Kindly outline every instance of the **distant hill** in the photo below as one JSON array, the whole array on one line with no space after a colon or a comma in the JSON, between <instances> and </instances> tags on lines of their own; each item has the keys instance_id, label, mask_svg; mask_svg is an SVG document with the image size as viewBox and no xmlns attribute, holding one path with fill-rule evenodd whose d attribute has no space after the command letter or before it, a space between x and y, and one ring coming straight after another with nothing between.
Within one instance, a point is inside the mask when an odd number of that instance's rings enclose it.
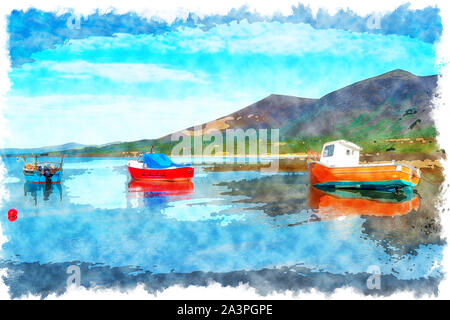
<instances>
[{"instance_id":1,"label":"distant hill","mask_svg":"<svg viewBox=\"0 0 450 320\"><path fill-rule=\"evenodd\" d=\"M69 150L80 149L86 147L86 145L78 144L79 143L70 142L72 143L68 143L61 145L53 146L49 146L37 148L27 148L29 149L21 148L10 148L0 149L0 155L10 155L33 154L39 154L53 152Z\"/></svg>"},{"instance_id":2,"label":"distant hill","mask_svg":"<svg viewBox=\"0 0 450 320\"><path fill-rule=\"evenodd\" d=\"M436 135L435 125L431 116L432 102L437 84L437 75L425 76L418 76L403 70L395 70L350 85L330 93L319 99L310 99L291 96L273 94L251 105L225 116L200 125L204 134L214 129L223 132L227 129L267 129L280 128L281 152L303 152L309 148L319 148L326 139L346 139L361 144L366 151L392 151L399 146L392 143L380 142L401 138L428 138L426 147L410 144L401 146L401 152L435 152L437 147L432 140ZM170 152L173 144L170 140L171 134L157 139L147 139L131 142L121 142L98 146L79 147L61 152L72 154L82 153L91 154L119 154L125 152L139 152L148 150L153 144L159 152ZM177 132L192 137L194 127ZM379 144L374 147L374 142Z\"/></svg>"},{"instance_id":3,"label":"distant hill","mask_svg":"<svg viewBox=\"0 0 450 320\"><path fill-rule=\"evenodd\" d=\"M71 143L61 144L63 145L41 147L37 148L8 148L0 149L0 155L27 155L32 154L36 155L55 152L66 152L68 151L75 152L78 150L84 150L87 148L103 148L112 145L119 144L123 142L113 142L105 144L99 145L85 145L72 142Z\"/></svg>"}]
</instances>

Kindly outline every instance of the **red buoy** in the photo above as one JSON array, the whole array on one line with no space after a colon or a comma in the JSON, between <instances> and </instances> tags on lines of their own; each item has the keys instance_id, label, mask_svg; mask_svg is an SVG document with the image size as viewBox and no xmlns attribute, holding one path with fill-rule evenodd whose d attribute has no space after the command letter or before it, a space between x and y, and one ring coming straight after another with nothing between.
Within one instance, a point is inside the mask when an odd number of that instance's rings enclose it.
<instances>
[{"instance_id":1,"label":"red buoy","mask_svg":"<svg viewBox=\"0 0 450 320\"><path fill-rule=\"evenodd\" d=\"M12 222L16 220L17 220L17 215L18 211L15 209L13 208L8 211L8 220Z\"/></svg>"}]
</instances>

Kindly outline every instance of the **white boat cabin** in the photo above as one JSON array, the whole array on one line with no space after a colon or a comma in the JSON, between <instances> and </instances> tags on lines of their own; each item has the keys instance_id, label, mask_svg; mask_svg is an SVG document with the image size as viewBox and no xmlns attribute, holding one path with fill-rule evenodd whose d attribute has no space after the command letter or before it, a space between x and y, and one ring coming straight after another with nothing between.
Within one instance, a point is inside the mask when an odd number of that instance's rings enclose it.
<instances>
[{"instance_id":1,"label":"white boat cabin","mask_svg":"<svg viewBox=\"0 0 450 320\"><path fill-rule=\"evenodd\" d=\"M336 141L328 142L324 144L321 155L320 162L321 162L329 166L338 167L359 166L359 158L360 152L362 148L351 142L344 140L338 140Z\"/></svg>"}]
</instances>

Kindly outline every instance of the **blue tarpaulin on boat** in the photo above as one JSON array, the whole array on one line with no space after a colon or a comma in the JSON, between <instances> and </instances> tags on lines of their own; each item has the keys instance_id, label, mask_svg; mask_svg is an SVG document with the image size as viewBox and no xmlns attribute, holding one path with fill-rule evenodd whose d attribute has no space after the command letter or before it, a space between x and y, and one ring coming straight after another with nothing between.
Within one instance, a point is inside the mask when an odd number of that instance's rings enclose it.
<instances>
[{"instance_id":1,"label":"blue tarpaulin on boat","mask_svg":"<svg viewBox=\"0 0 450 320\"><path fill-rule=\"evenodd\" d=\"M149 168L158 168L179 167L183 167L184 165L175 164L169 157L162 153L145 153L143 156L143 161L145 165Z\"/></svg>"}]
</instances>

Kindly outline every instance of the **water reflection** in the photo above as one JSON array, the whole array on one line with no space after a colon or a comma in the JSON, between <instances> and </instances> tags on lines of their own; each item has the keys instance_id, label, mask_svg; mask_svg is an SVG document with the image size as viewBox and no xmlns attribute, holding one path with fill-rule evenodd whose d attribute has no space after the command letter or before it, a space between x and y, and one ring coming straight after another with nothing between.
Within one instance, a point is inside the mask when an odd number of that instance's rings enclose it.
<instances>
[{"instance_id":1,"label":"water reflection","mask_svg":"<svg viewBox=\"0 0 450 320\"><path fill-rule=\"evenodd\" d=\"M128 201L130 207L151 207L160 204L164 204L169 201L184 200L190 199L194 191L194 185L192 181L167 182L168 181L139 181L133 180L128 183Z\"/></svg>"},{"instance_id":2,"label":"water reflection","mask_svg":"<svg viewBox=\"0 0 450 320\"><path fill-rule=\"evenodd\" d=\"M24 195L26 199L31 198L35 206L38 206L38 201L42 198L43 201L49 201L51 198L53 193L56 193L56 195L59 199L59 201L62 201L62 188L60 184L37 184L26 182L24 184Z\"/></svg>"},{"instance_id":3,"label":"water reflection","mask_svg":"<svg viewBox=\"0 0 450 320\"><path fill-rule=\"evenodd\" d=\"M265 174L255 171L208 172L198 165L193 183L129 182L124 159L71 158L66 160L64 182L46 190L45 185L23 185L22 167L13 159L5 159L9 180L4 184L9 196L1 205L5 213L10 207L19 209L19 219L12 224L4 213L0 218L4 239L0 253L0 268L7 267L6 282L13 297L29 293L47 294L64 291L67 277L66 267L78 263L82 271L82 284L125 289L143 282L149 291L162 289L172 285L204 285L214 280L225 286L246 283L265 294L273 290L292 290L313 289L328 292L345 285L366 292L367 268L372 265L380 266L383 286L380 295L407 288L418 292L435 291L442 276L440 265L444 241L441 237L437 199L442 183L429 172L425 173L417 192L408 192L400 195L352 190L331 192L310 188L308 175L302 172ZM352 219L338 219L349 215Z\"/></svg>"},{"instance_id":4,"label":"water reflection","mask_svg":"<svg viewBox=\"0 0 450 320\"><path fill-rule=\"evenodd\" d=\"M249 179L247 178L236 180L216 182L216 186L220 186L228 188L220 195L231 197L246 197L238 199L239 203L243 203L254 204L257 209L262 211L267 215L272 217L281 216L287 214L296 214L302 210L308 210L308 190L309 176L303 173L293 173L291 174L282 174L266 176L259 176Z\"/></svg>"},{"instance_id":5,"label":"water reflection","mask_svg":"<svg viewBox=\"0 0 450 320\"><path fill-rule=\"evenodd\" d=\"M376 216L383 217L402 216L407 214L414 210L418 211L420 202L419 197L412 189L407 188L401 193L396 193L368 190L353 190L349 189L345 190L341 190L320 189L310 186L309 206L316 211L322 220L325 219L347 216Z\"/></svg>"}]
</instances>

